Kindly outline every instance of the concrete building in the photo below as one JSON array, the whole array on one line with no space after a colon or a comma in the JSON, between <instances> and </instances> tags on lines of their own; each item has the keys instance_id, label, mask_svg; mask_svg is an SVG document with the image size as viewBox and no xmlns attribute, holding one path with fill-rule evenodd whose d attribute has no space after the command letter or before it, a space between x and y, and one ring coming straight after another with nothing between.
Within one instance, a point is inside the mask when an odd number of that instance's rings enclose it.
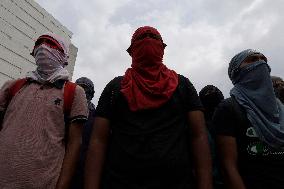
<instances>
[{"instance_id":1,"label":"concrete building","mask_svg":"<svg viewBox=\"0 0 284 189\"><path fill-rule=\"evenodd\" d=\"M14 79L24 77L27 71L35 70L35 63L34 59L30 54L32 51L35 39L40 35L48 31L58 34L70 42L73 33L70 31L54 18L45 10L41 7L33 0L0 0L0 88L4 82L10 79ZM73 45L71 43L69 53L69 64L67 68L72 78L76 58L78 49Z\"/></svg>"}]
</instances>

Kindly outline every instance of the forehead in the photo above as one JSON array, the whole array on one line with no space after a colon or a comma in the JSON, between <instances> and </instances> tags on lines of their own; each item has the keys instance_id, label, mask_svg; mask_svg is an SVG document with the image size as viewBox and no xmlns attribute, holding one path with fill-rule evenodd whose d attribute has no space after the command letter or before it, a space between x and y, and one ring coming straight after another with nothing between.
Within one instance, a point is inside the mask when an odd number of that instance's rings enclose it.
<instances>
[{"instance_id":1,"label":"forehead","mask_svg":"<svg viewBox=\"0 0 284 189\"><path fill-rule=\"evenodd\" d=\"M242 63L247 62L251 62L256 60L254 59L261 59L267 62L267 59L263 54L259 53L254 53L256 54L252 54L246 57Z\"/></svg>"},{"instance_id":2,"label":"forehead","mask_svg":"<svg viewBox=\"0 0 284 189\"><path fill-rule=\"evenodd\" d=\"M253 54L247 57L247 58L252 57L266 58L265 57L264 55L259 53L254 53L256 54Z\"/></svg>"},{"instance_id":3,"label":"forehead","mask_svg":"<svg viewBox=\"0 0 284 189\"><path fill-rule=\"evenodd\" d=\"M53 40L60 45L64 52L64 53L68 54L69 49L69 45L70 43L62 38L62 37L53 33L48 32L44 34L43 34L40 36L39 37L37 40L42 37L45 37Z\"/></svg>"},{"instance_id":4,"label":"forehead","mask_svg":"<svg viewBox=\"0 0 284 189\"><path fill-rule=\"evenodd\" d=\"M54 44L62 48L62 46L57 40L50 36L44 35L45 36L40 36L37 40L36 42L40 42L43 41Z\"/></svg>"},{"instance_id":5,"label":"forehead","mask_svg":"<svg viewBox=\"0 0 284 189\"><path fill-rule=\"evenodd\" d=\"M138 28L135 32L132 37L132 40L134 40L139 36L145 33L150 33L155 34L159 36L161 36L159 32L157 31L158 30L152 27L146 26L144 27Z\"/></svg>"}]
</instances>

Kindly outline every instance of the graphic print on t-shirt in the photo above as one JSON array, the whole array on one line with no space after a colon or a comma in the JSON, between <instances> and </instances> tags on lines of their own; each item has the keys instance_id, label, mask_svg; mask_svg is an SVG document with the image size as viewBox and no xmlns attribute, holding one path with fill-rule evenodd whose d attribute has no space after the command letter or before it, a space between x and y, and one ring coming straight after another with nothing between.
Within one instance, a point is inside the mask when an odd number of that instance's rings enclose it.
<instances>
[{"instance_id":1,"label":"graphic print on t-shirt","mask_svg":"<svg viewBox=\"0 0 284 189\"><path fill-rule=\"evenodd\" d=\"M262 156L279 155L284 155L284 151L279 151L271 148L266 144L258 139L258 135L257 135L255 130L253 127L249 127L246 132L246 136L249 137L247 148L247 151L249 155L256 156Z\"/></svg>"}]
</instances>

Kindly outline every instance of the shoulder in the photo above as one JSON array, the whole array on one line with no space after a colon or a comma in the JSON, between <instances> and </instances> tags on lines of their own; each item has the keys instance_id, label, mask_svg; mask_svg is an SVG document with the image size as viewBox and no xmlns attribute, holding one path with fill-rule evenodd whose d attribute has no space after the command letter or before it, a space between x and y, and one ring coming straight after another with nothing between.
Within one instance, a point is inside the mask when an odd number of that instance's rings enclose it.
<instances>
[{"instance_id":1,"label":"shoulder","mask_svg":"<svg viewBox=\"0 0 284 189\"><path fill-rule=\"evenodd\" d=\"M221 102L220 102L216 109L218 109L215 111L221 110L226 112L227 113L232 113L230 114L239 113L243 111L241 107L237 101L232 97L230 97L225 99Z\"/></svg>"},{"instance_id":2,"label":"shoulder","mask_svg":"<svg viewBox=\"0 0 284 189\"><path fill-rule=\"evenodd\" d=\"M177 74L179 79L179 82L186 82L186 81L190 82L188 78L180 74Z\"/></svg>"},{"instance_id":3,"label":"shoulder","mask_svg":"<svg viewBox=\"0 0 284 189\"><path fill-rule=\"evenodd\" d=\"M123 80L123 76L119 76L112 79L112 80L108 82L104 89L105 92L109 91L118 90L120 89L122 78Z\"/></svg>"},{"instance_id":4,"label":"shoulder","mask_svg":"<svg viewBox=\"0 0 284 189\"><path fill-rule=\"evenodd\" d=\"M191 81L186 77L180 74L178 74L178 79L180 88L181 87L194 87Z\"/></svg>"},{"instance_id":5,"label":"shoulder","mask_svg":"<svg viewBox=\"0 0 284 189\"><path fill-rule=\"evenodd\" d=\"M60 86L61 89L64 84L64 94L70 94L72 92L76 97L76 95L80 95L85 94L85 92L83 88L79 85L73 82L69 81L65 81L62 83L57 84Z\"/></svg>"},{"instance_id":6,"label":"shoulder","mask_svg":"<svg viewBox=\"0 0 284 189\"><path fill-rule=\"evenodd\" d=\"M182 75L178 74L179 82L178 86L178 90L182 93L186 93L187 95L190 94L194 96L196 96L197 95L198 97L197 92L194 86L190 80L186 77Z\"/></svg>"},{"instance_id":7,"label":"shoulder","mask_svg":"<svg viewBox=\"0 0 284 189\"><path fill-rule=\"evenodd\" d=\"M2 88L4 87L8 88L6 87L11 87L12 86L19 80L21 79L12 79L14 80L9 80L5 82L2 86Z\"/></svg>"},{"instance_id":8,"label":"shoulder","mask_svg":"<svg viewBox=\"0 0 284 189\"><path fill-rule=\"evenodd\" d=\"M227 98L220 102L217 107L219 109L227 109L231 108L234 102L233 103L234 99L232 97L228 97L230 98Z\"/></svg>"},{"instance_id":9,"label":"shoulder","mask_svg":"<svg viewBox=\"0 0 284 189\"><path fill-rule=\"evenodd\" d=\"M2 91L8 90L12 87L18 82L16 81L22 80L20 79L12 79L14 80L9 80L4 83L1 88Z\"/></svg>"},{"instance_id":10,"label":"shoulder","mask_svg":"<svg viewBox=\"0 0 284 189\"><path fill-rule=\"evenodd\" d=\"M123 78L123 76L118 76L114 78L106 85L109 86L115 86L120 85L121 82Z\"/></svg>"},{"instance_id":11,"label":"shoulder","mask_svg":"<svg viewBox=\"0 0 284 189\"><path fill-rule=\"evenodd\" d=\"M231 97L224 100L216 107L215 112L213 118L217 118L222 119L229 118L235 121L239 121L237 122L244 120L246 116L245 112L235 99L232 97Z\"/></svg>"},{"instance_id":12,"label":"shoulder","mask_svg":"<svg viewBox=\"0 0 284 189\"><path fill-rule=\"evenodd\" d=\"M195 88L192 82L191 80L190 82L190 79L180 74L178 74L179 84L179 85L184 86L190 87L191 88Z\"/></svg>"}]
</instances>

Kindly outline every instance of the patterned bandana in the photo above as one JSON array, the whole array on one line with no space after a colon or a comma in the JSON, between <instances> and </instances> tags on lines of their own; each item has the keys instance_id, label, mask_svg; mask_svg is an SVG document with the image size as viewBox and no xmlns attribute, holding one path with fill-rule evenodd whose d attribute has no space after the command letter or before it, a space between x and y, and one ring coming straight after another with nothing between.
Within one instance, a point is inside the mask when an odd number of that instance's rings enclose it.
<instances>
[{"instance_id":1,"label":"patterned bandana","mask_svg":"<svg viewBox=\"0 0 284 189\"><path fill-rule=\"evenodd\" d=\"M48 36L48 38L51 38L57 41L63 51L53 48L47 44L43 43L39 45L35 46L35 47L32 54L35 58L35 62L36 62L37 67L36 71L28 72L26 77L37 81L41 83L53 83L58 80L68 80L69 76L69 75L68 71L64 68L68 63L67 64L68 57L67 52L68 54L68 46L65 41L58 36L54 35L56 34L47 33L39 37L40 39L44 38L44 36Z\"/></svg>"}]
</instances>

